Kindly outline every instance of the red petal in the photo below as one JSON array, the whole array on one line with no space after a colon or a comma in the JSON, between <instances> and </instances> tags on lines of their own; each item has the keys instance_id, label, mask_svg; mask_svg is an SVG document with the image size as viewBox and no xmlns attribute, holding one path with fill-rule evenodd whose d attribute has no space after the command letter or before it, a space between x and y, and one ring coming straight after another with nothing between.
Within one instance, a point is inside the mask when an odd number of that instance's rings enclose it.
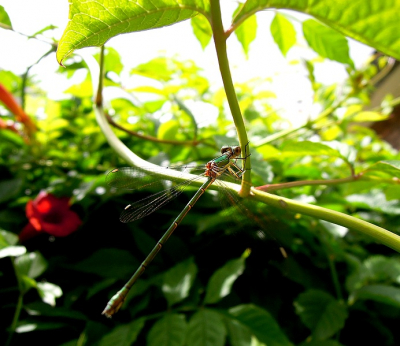
<instances>
[{"instance_id":1,"label":"red petal","mask_svg":"<svg viewBox=\"0 0 400 346\"><path fill-rule=\"evenodd\" d=\"M34 237L40 233L42 232L36 230L29 222L23 229L19 235L19 241L22 242L23 242L33 237Z\"/></svg>"},{"instance_id":2,"label":"red petal","mask_svg":"<svg viewBox=\"0 0 400 346\"><path fill-rule=\"evenodd\" d=\"M63 213L61 222L55 223L43 222L41 223L43 231L57 237L64 237L76 231L81 224L82 223L80 219L76 213L70 210L68 210Z\"/></svg>"}]
</instances>

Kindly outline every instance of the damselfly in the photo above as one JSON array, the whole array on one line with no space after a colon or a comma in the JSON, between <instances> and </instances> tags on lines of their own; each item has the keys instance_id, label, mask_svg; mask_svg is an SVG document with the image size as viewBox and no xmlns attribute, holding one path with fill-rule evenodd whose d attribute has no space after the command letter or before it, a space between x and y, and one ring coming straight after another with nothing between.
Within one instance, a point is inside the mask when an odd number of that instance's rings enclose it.
<instances>
[{"instance_id":1,"label":"damselfly","mask_svg":"<svg viewBox=\"0 0 400 346\"><path fill-rule=\"evenodd\" d=\"M191 179L186 180L166 190L157 193L135 203L128 205L122 213L119 219L123 222L130 222L144 217L154 212L182 193L184 189L194 181L203 177L207 178L185 207L172 223L168 229L123 288L111 298L103 312L105 316L110 317L120 309L130 289L142 274L183 219L204 192L213 184L215 180L226 174L231 175L240 180L245 171L237 165L237 160L246 160L248 156L246 153L242 158L240 146L225 146L221 148L221 156L209 161L203 168L202 174ZM134 189L138 179L157 174L155 170L126 167L125 168L115 169L108 173L106 179L107 183L112 187Z\"/></svg>"}]
</instances>

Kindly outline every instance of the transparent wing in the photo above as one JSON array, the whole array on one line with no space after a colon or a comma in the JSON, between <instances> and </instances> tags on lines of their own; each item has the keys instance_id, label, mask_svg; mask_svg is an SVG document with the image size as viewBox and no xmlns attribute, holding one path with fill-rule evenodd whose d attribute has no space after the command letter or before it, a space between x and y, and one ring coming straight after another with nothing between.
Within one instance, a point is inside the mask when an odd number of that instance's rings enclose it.
<instances>
[{"instance_id":1,"label":"transparent wing","mask_svg":"<svg viewBox=\"0 0 400 346\"><path fill-rule=\"evenodd\" d=\"M169 202L177 197L194 181L201 179L205 175L201 175L193 178L180 183L166 190L161 191L134 203L128 205L125 209L120 216L120 221L126 223L142 218L151 214L165 205Z\"/></svg>"},{"instance_id":2,"label":"transparent wing","mask_svg":"<svg viewBox=\"0 0 400 346\"><path fill-rule=\"evenodd\" d=\"M114 188L133 190L151 186L154 184L162 184L162 182L169 179L163 179L158 177L157 174L163 173L168 174L168 171L174 170L183 173L181 174L190 173L198 174L205 171L205 165L183 165L185 166L164 167L160 167L156 169L152 168L146 169L134 167L125 167L113 169L107 173L106 180L107 185Z\"/></svg>"}]
</instances>

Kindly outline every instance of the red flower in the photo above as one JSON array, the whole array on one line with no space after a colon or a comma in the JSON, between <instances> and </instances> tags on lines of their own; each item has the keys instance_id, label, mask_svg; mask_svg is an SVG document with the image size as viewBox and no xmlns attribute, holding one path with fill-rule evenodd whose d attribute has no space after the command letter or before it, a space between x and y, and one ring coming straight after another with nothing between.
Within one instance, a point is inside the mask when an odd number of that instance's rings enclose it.
<instances>
[{"instance_id":1,"label":"red flower","mask_svg":"<svg viewBox=\"0 0 400 346\"><path fill-rule=\"evenodd\" d=\"M79 216L74 212L69 209L69 198L65 197L59 198L42 190L35 200L28 202L26 206L26 214L29 220L29 222L20 233L19 238L21 242L26 240L42 232L44 232L57 237L64 237L76 231L81 223Z\"/></svg>"}]
</instances>

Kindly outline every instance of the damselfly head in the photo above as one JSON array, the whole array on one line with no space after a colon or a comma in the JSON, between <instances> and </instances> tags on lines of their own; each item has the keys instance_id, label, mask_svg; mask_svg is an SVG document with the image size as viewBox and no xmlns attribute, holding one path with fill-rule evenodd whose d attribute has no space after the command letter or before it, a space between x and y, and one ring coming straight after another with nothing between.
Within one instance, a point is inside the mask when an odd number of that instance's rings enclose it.
<instances>
[{"instance_id":1,"label":"damselfly head","mask_svg":"<svg viewBox=\"0 0 400 346\"><path fill-rule=\"evenodd\" d=\"M223 154L227 153L231 155L232 156L236 157L240 155L241 153L241 147L239 146L223 146L221 149L221 154Z\"/></svg>"}]
</instances>

